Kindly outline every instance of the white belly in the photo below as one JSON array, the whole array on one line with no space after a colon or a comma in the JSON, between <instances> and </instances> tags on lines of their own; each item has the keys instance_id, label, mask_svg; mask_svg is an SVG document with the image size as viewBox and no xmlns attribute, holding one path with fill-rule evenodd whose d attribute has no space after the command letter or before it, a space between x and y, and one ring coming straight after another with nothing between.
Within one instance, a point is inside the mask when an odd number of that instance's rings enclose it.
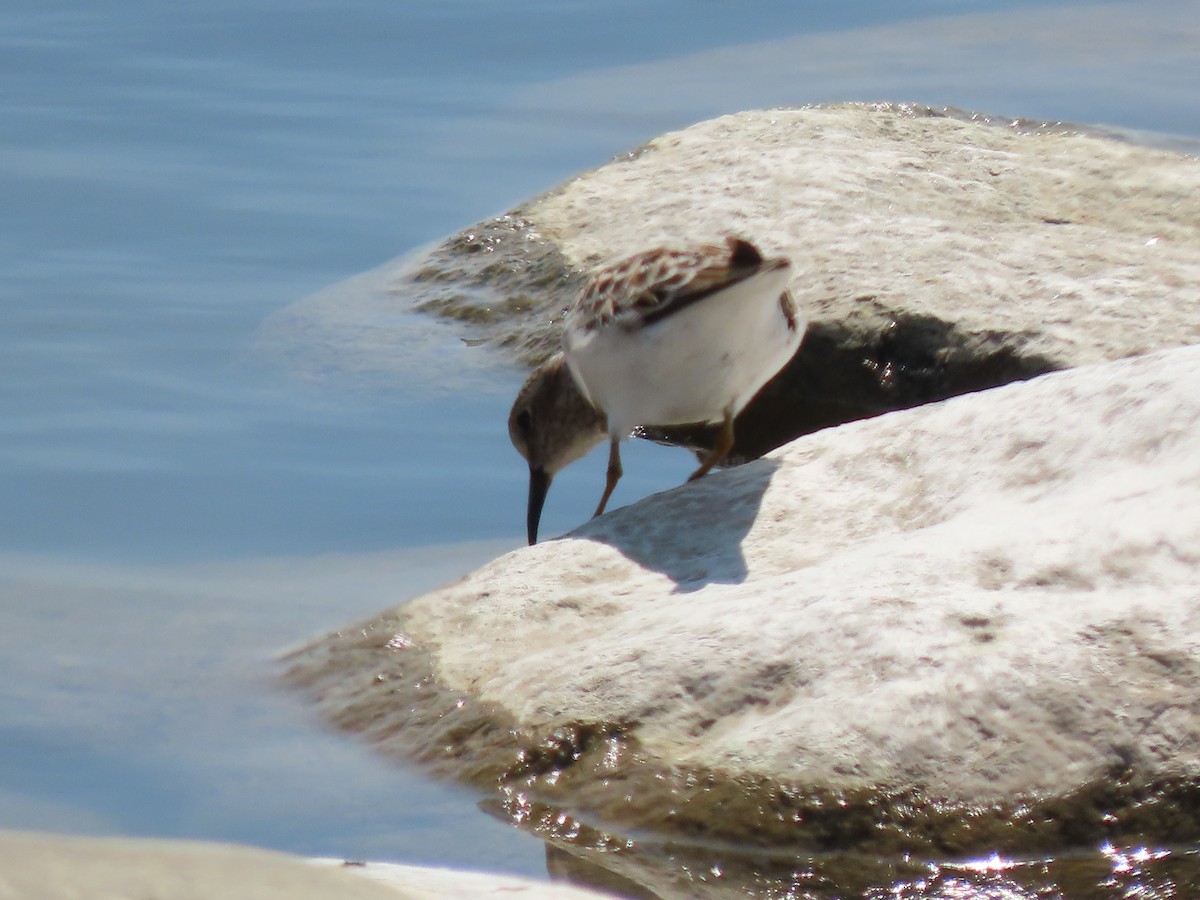
<instances>
[{"instance_id":1,"label":"white belly","mask_svg":"<svg viewBox=\"0 0 1200 900\"><path fill-rule=\"evenodd\" d=\"M617 322L593 331L569 333L565 342L566 358L573 375L591 401L609 417L609 435L623 438L638 425L666 425L720 421L728 408L734 415L795 355L806 325L802 317L791 330L778 301L789 278L788 268L761 273L646 327L630 329Z\"/></svg>"}]
</instances>

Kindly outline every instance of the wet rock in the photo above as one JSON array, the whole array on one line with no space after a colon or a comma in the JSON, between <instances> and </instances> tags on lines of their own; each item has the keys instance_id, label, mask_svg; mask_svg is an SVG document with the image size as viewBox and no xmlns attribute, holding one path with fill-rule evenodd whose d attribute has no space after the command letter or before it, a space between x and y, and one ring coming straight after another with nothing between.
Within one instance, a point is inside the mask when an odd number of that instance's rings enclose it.
<instances>
[{"instance_id":1,"label":"wet rock","mask_svg":"<svg viewBox=\"0 0 1200 900\"><path fill-rule=\"evenodd\" d=\"M514 818L528 817L531 796L635 826L756 843L959 853L982 847L1041 848L1095 844L1124 832L1167 841L1200 838L1196 786L1200 773L1200 453L1200 346L1092 365L810 434L761 459L614 511L563 538L513 552L462 580L304 649L290 659L292 681L310 690L327 717L402 755L418 755L462 779L505 787Z\"/></svg>"}]
</instances>

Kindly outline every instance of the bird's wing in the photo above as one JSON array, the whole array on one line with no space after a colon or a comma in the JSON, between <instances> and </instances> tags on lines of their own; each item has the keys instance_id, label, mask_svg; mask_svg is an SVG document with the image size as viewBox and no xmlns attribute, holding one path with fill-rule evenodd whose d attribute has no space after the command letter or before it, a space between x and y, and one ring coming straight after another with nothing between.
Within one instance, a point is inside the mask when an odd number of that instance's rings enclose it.
<instances>
[{"instance_id":1,"label":"bird's wing","mask_svg":"<svg viewBox=\"0 0 1200 900\"><path fill-rule=\"evenodd\" d=\"M588 330L605 327L615 322L631 327L641 327L661 320L703 299L756 274L764 268L787 264L783 259L765 260L753 245L741 239L731 238L723 245L705 245L688 250L657 248L628 257L596 273L585 286L573 310L578 326Z\"/></svg>"}]
</instances>

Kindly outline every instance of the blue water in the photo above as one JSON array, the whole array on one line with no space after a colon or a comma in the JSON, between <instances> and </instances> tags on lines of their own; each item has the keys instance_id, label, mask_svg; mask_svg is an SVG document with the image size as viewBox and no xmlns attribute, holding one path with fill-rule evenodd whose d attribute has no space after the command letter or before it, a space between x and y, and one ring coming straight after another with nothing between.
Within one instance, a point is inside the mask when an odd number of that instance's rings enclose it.
<instances>
[{"instance_id":1,"label":"blue water","mask_svg":"<svg viewBox=\"0 0 1200 900\"><path fill-rule=\"evenodd\" d=\"M322 733L296 699L273 689L271 661L281 649L442 582L521 542L525 472L508 443L504 415L523 373L503 360L468 390L438 391L444 370L401 381L328 372L315 381L280 366L260 328L266 318L307 295L492 214L670 128L735 109L834 100L907 100L1200 136L1195 3L811 2L698 0L415 4L402 0L193 2L8 0L0 12L0 607L0 827L237 839L289 850L542 872L541 846L475 810L475 798L381 761L348 739ZM616 504L677 483L691 467L686 453L631 446ZM556 484L542 529L552 535L582 521L596 500L604 460L591 458Z\"/></svg>"}]
</instances>

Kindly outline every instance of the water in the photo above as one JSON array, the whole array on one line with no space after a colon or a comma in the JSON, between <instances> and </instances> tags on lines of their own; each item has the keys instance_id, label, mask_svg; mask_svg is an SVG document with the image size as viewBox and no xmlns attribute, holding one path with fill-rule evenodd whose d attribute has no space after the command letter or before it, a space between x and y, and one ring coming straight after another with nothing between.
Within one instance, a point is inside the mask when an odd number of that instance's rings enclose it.
<instances>
[{"instance_id":1,"label":"water","mask_svg":"<svg viewBox=\"0 0 1200 900\"><path fill-rule=\"evenodd\" d=\"M348 739L323 733L296 699L275 690L271 660L285 647L420 592L522 542L525 477L503 423L522 372L501 358L465 386L436 363L456 359L451 335L424 375L393 381L327 371L315 381L280 365L260 323L295 300L485 217L665 130L738 108L851 99L906 100L1199 136L1200 28L1193 3L831 2L693 0L420 4L372 0L336 4L250 0L177 5L108 0L54 3L10 0L0 14L0 534L0 827L239 840L292 851L545 873L542 845L475 809L477 798L381 761ZM551 535L584 520L602 483L602 453L558 480L542 528ZM680 481L693 464L686 453L632 446L615 505Z\"/></svg>"}]
</instances>

